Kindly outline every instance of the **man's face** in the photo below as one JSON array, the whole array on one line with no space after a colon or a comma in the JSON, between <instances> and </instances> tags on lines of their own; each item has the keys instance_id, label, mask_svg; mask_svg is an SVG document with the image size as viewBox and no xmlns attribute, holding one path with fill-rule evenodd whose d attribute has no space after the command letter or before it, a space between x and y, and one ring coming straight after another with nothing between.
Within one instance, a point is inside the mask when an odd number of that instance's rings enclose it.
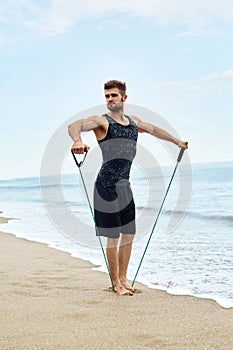
<instances>
[{"instance_id":1,"label":"man's face","mask_svg":"<svg viewBox=\"0 0 233 350\"><path fill-rule=\"evenodd\" d=\"M114 88L103 91L105 92L105 96L107 107L109 110L115 112L122 108L125 101L127 97L126 95L122 96L118 88Z\"/></svg>"}]
</instances>

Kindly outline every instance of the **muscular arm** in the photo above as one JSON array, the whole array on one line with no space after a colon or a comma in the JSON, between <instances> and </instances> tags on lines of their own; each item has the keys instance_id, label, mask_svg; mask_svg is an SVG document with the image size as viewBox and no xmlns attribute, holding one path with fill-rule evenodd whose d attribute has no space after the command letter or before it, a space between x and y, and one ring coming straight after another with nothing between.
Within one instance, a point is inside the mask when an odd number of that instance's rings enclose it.
<instances>
[{"instance_id":1,"label":"muscular arm","mask_svg":"<svg viewBox=\"0 0 233 350\"><path fill-rule=\"evenodd\" d=\"M182 148L187 148L188 146L188 142L184 142L176 138L163 129L160 128L152 124L145 122L141 120L137 117L133 116L133 120L136 122L138 129L138 131L142 133L145 132L150 134L160 139L168 141L173 143L179 147Z\"/></svg>"},{"instance_id":2,"label":"muscular arm","mask_svg":"<svg viewBox=\"0 0 233 350\"><path fill-rule=\"evenodd\" d=\"M91 148L86 144L84 144L81 137L81 133L93 130L96 134L100 133L101 127L103 127L104 123L103 117L97 116L91 116L87 118L79 120L73 123L68 126L68 131L69 135L72 139L74 142L72 146L72 150L76 153L84 153L84 149L90 150L89 149Z\"/></svg>"}]
</instances>

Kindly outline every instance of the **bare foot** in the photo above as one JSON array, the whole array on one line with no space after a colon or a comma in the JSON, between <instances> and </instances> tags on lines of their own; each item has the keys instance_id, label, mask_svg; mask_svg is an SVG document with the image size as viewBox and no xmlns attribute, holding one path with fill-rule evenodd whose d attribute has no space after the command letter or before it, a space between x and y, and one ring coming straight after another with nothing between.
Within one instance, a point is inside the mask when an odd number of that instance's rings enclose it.
<instances>
[{"instance_id":1,"label":"bare foot","mask_svg":"<svg viewBox=\"0 0 233 350\"><path fill-rule=\"evenodd\" d=\"M117 287L115 287L115 292L119 295L132 296L133 294L133 292L126 288L122 285L121 285Z\"/></svg>"},{"instance_id":2,"label":"bare foot","mask_svg":"<svg viewBox=\"0 0 233 350\"><path fill-rule=\"evenodd\" d=\"M124 288L133 293L135 292L135 289L132 287L130 285L127 281L123 281L123 283L121 280L121 284Z\"/></svg>"}]
</instances>

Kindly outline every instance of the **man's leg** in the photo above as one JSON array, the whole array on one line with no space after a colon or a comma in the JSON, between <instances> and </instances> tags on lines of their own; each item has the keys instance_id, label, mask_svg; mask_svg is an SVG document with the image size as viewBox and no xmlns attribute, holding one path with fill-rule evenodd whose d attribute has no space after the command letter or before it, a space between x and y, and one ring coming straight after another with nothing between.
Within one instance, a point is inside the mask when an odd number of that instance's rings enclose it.
<instances>
[{"instance_id":1,"label":"man's leg","mask_svg":"<svg viewBox=\"0 0 233 350\"><path fill-rule=\"evenodd\" d=\"M129 290L133 292L134 290L127 281L127 271L130 258L132 249L132 245L134 237L134 234L122 234L120 243L118 256L119 266L119 277L121 284L124 288Z\"/></svg>"},{"instance_id":2,"label":"man's leg","mask_svg":"<svg viewBox=\"0 0 233 350\"><path fill-rule=\"evenodd\" d=\"M107 240L107 244L106 253L108 261L110 273L112 278L115 290L119 295L132 295L133 293L128 289L123 286L119 277L119 262L118 243L119 239L117 238L108 238Z\"/></svg>"}]
</instances>

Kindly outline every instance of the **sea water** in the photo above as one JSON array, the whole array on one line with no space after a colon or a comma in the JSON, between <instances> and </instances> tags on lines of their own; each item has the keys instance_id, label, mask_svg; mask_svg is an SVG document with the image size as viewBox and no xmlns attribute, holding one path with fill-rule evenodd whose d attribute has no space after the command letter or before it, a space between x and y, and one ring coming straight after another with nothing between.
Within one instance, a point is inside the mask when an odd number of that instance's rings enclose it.
<instances>
[{"instance_id":1,"label":"sea water","mask_svg":"<svg viewBox=\"0 0 233 350\"><path fill-rule=\"evenodd\" d=\"M136 168L132 168L131 183L135 198L137 219L137 233L135 237L134 246L129 268L129 278L133 279L150 235L151 239L136 280L154 288L164 290L171 294L188 295L216 300L223 307L228 308L233 307L233 168L233 162L218 162L220 163L192 164L192 176L187 179L180 180L180 174L176 173L165 201L163 209L151 236L151 231L173 172L173 167L167 167L160 169L151 169L145 172ZM98 266L99 271L107 271L96 233L91 212L79 174L65 174L55 180L51 178L41 181L40 177L23 178L0 181L0 208L2 216L16 218L7 224L2 224L0 229L20 237L39 242L45 243L54 248L64 251L69 252L72 256L87 260ZM92 203L93 177L84 173L87 183L87 190ZM183 181L192 182L185 186Z\"/></svg>"}]
</instances>

